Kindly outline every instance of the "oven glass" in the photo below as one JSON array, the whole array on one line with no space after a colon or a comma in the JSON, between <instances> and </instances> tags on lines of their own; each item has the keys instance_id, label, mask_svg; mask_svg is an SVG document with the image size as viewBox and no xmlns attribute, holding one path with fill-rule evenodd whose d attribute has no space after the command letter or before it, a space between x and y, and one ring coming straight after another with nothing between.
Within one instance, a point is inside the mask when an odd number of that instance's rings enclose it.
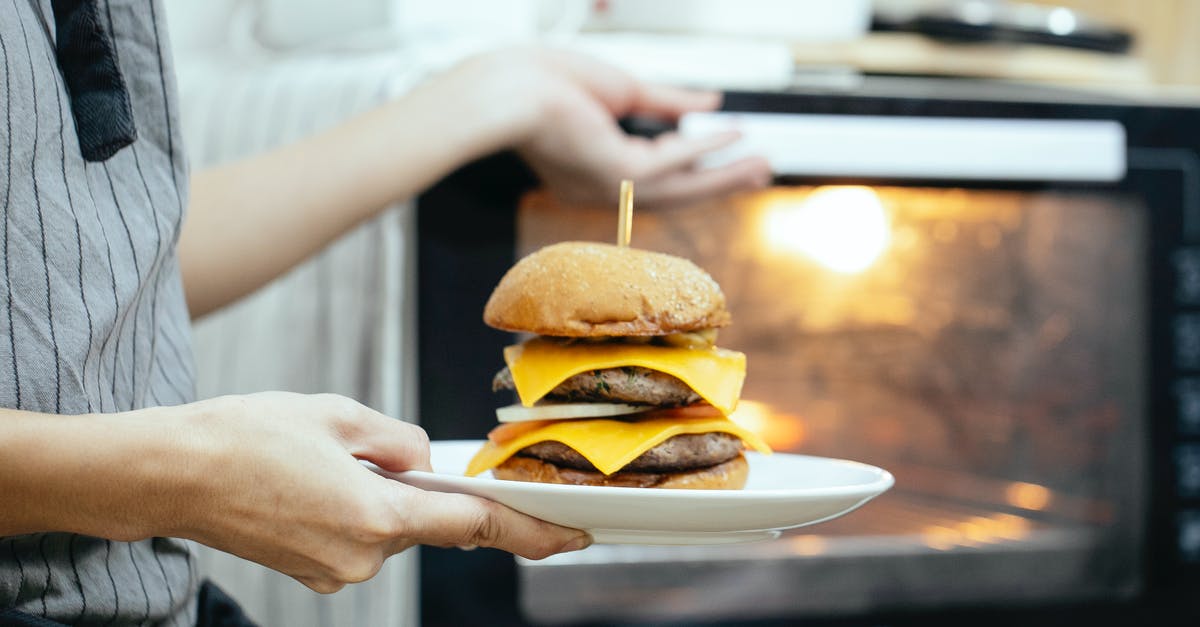
<instances>
[{"instance_id":1,"label":"oven glass","mask_svg":"<svg viewBox=\"0 0 1200 627\"><path fill-rule=\"evenodd\" d=\"M523 605L535 619L676 617L667 591L693 590L676 608L700 616L849 612L944 605L1120 597L1136 593L1142 562L1145 450L1146 214L1139 202L1110 192L841 186L777 186L760 192L676 210L635 210L632 245L688 257L713 274L727 296L734 323L720 332L719 344L748 354L748 374L737 419L758 431L779 451L854 459L887 468L896 476L895 489L842 519L786 533L779 541L736 548L596 547L581 555L523 564ZM518 253L523 255L551 242L573 239L613 241L616 230L616 208L563 207L542 194L526 196L518 214ZM704 586L723 591L708 608ZM713 568L687 570L677 566L705 562ZM773 577L746 577L767 567Z\"/></svg>"}]
</instances>

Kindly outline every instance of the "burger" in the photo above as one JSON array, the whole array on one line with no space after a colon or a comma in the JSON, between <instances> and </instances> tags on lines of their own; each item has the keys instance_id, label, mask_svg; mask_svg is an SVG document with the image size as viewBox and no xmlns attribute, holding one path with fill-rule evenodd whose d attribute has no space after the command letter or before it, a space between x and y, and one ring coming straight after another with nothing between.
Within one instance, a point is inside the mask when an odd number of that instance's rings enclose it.
<instances>
[{"instance_id":1,"label":"burger","mask_svg":"<svg viewBox=\"0 0 1200 627\"><path fill-rule=\"evenodd\" d=\"M496 410L500 423L470 462L466 474L472 476L491 470L497 479L597 486L707 489L740 489L746 483L749 468L742 451L747 447L769 453L766 443L728 418L738 403L745 375L746 355L714 346L718 329L730 323L723 293L713 278L689 260L665 254L600 243L568 242L548 246L520 260L502 278L486 304L483 321L491 327L533 336L504 350L505 365L492 380L495 391L515 390L519 403Z\"/></svg>"}]
</instances>

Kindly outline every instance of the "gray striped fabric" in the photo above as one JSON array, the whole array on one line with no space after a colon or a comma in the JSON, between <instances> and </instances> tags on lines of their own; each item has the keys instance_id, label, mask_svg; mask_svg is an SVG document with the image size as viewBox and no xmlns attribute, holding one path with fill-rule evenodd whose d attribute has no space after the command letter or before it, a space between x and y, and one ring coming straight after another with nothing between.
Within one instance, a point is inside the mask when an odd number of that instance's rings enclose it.
<instances>
[{"instance_id":1,"label":"gray striped fabric","mask_svg":"<svg viewBox=\"0 0 1200 627\"><path fill-rule=\"evenodd\" d=\"M99 1L102 26L113 33L119 64L133 107L138 140L104 162L86 162L82 157L64 81L55 57L55 22L50 0L0 0L0 223L2 264L0 295L0 406L25 410L67 414L120 411L189 402L194 394L190 325L174 250L185 205L187 172L180 141L175 88L161 7L157 2L130 0ZM161 538L128 544L72 534L50 533L0 539L0 606L72 624L193 624L196 578L187 542Z\"/></svg>"}]
</instances>

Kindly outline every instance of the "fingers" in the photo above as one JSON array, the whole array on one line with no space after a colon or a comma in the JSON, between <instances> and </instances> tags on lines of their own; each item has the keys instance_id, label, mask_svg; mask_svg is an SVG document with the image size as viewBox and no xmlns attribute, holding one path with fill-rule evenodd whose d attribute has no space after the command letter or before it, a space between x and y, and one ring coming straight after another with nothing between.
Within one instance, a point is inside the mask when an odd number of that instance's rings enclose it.
<instances>
[{"instance_id":1,"label":"fingers","mask_svg":"<svg viewBox=\"0 0 1200 627\"><path fill-rule=\"evenodd\" d=\"M720 106L722 96L721 92L692 90L661 85L642 83L624 70L584 54L560 50L542 51L561 70L585 87L595 97L605 104L609 111L616 116L640 115L673 120L687 112L713 110Z\"/></svg>"},{"instance_id":2,"label":"fingers","mask_svg":"<svg viewBox=\"0 0 1200 627\"><path fill-rule=\"evenodd\" d=\"M633 114L673 120L685 113L696 111L707 111L716 109L721 104L722 96L720 92L688 90L660 85L638 84L635 89L634 97L628 113Z\"/></svg>"},{"instance_id":3,"label":"fingers","mask_svg":"<svg viewBox=\"0 0 1200 627\"><path fill-rule=\"evenodd\" d=\"M355 402L337 397L343 405L348 403L353 406L341 408L337 427L346 448L356 458L372 462L387 471L398 472L409 470L431 471L429 441L425 431L420 427L382 414Z\"/></svg>"},{"instance_id":4,"label":"fingers","mask_svg":"<svg viewBox=\"0 0 1200 627\"><path fill-rule=\"evenodd\" d=\"M404 536L419 543L437 546L479 546L497 548L531 559L541 559L557 553L579 550L591 544L591 538L584 532L559 526L522 514L500 504L473 496L432 492L414 491L405 502L412 510L406 513L411 527Z\"/></svg>"},{"instance_id":5,"label":"fingers","mask_svg":"<svg viewBox=\"0 0 1200 627\"><path fill-rule=\"evenodd\" d=\"M651 144L643 146L646 152L638 173L639 178L650 178L657 177L672 171L692 166L699 159L707 153L730 145L742 137L736 129L698 137L686 137L676 133L666 133L655 138Z\"/></svg>"},{"instance_id":6,"label":"fingers","mask_svg":"<svg viewBox=\"0 0 1200 627\"><path fill-rule=\"evenodd\" d=\"M657 180L639 182L638 199L640 203L660 208L684 205L700 201L708 197L718 197L732 193L761 188L769 184L771 177L769 164L762 157L749 157L718 168L699 170L682 170L665 176Z\"/></svg>"}]
</instances>

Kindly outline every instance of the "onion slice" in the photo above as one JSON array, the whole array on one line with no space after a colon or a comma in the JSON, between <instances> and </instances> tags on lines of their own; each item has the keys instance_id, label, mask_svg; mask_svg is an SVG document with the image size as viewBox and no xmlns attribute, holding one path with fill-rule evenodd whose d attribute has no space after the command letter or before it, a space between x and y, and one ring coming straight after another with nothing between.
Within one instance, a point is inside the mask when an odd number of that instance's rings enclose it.
<instances>
[{"instance_id":1,"label":"onion slice","mask_svg":"<svg viewBox=\"0 0 1200 627\"><path fill-rule=\"evenodd\" d=\"M539 403L532 407L526 407L520 404L515 404L499 408L495 412L500 423L522 422L540 420L556 420L604 417L633 414L648 411L654 407L624 404L604 403Z\"/></svg>"}]
</instances>

